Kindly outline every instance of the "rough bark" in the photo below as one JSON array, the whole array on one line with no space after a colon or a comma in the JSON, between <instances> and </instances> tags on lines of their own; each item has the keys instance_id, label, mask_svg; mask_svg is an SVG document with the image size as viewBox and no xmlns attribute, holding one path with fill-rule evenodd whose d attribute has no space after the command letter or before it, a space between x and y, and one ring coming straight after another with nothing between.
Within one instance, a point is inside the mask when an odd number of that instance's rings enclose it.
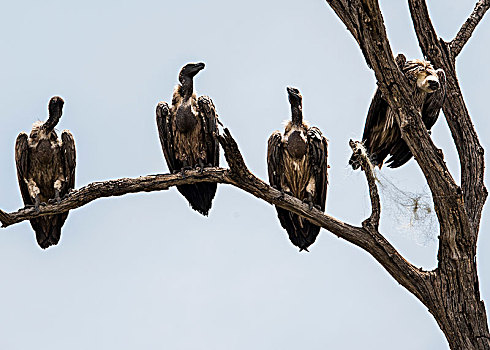
<instances>
[{"instance_id":1,"label":"rough bark","mask_svg":"<svg viewBox=\"0 0 490 350\"><path fill-rule=\"evenodd\" d=\"M475 9L452 42L448 44L438 37L429 17L425 0L408 0L415 30L424 55L435 67L444 69L447 77L447 95L443 110L459 154L461 167L461 188L457 185L447 168L440 150L436 148L410 100L411 88L396 67L377 0L326 0L357 41L369 67L373 69L380 88L391 107L399 112L396 119L402 135L423 173L431 191L435 209L440 225L438 268L428 273L429 277L422 296L416 296L429 308L445 335L452 349L490 349L490 339L484 303L480 298L476 259L476 247L482 208L488 194L483 182L484 168L483 152L460 90L455 69L455 59L490 5L488 0L478 2Z\"/></svg>"}]
</instances>

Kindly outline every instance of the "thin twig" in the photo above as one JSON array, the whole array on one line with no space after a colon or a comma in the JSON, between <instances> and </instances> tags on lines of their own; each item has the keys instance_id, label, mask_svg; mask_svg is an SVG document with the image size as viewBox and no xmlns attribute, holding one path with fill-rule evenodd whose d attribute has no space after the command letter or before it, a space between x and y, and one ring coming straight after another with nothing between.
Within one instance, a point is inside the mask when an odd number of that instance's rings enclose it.
<instances>
[{"instance_id":1,"label":"thin twig","mask_svg":"<svg viewBox=\"0 0 490 350\"><path fill-rule=\"evenodd\" d=\"M374 168L368 156L365 148L362 142L350 140L349 144L353 152L357 157L361 165L361 168L364 172L368 183L370 195L371 203L371 214L369 218L365 220L362 224L364 228L378 230L380 217L381 207L379 195L374 174Z\"/></svg>"},{"instance_id":2,"label":"thin twig","mask_svg":"<svg viewBox=\"0 0 490 350\"><path fill-rule=\"evenodd\" d=\"M490 0L481 0L477 2L473 11L462 26L455 37L450 43L451 53L453 59L455 59L459 54L464 46L472 35L472 34L476 27L490 7Z\"/></svg>"}]
</instances>

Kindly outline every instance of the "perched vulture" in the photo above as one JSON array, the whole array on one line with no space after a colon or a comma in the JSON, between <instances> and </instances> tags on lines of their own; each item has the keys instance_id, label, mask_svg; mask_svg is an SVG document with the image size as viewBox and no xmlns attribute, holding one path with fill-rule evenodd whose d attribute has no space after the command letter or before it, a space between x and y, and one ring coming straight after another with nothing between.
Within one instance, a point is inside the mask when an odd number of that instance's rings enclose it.
<instances>
[{"instance_id":1,"label":"perched vulture","mask_svg":"<svg viewBox=\"0 0 490 350\"><path fill-rule=\"evenodd\" d=\"M214 134L218 134L218 119L213 102L208 96L202 96L197 98L193 90L193 77L205 67L205 63L191 63L184 66L179 73L179 84L174 90L171 109L166 102L157 103L156 112L156 118L161 145L170 171L175 173L186 170L197 167L201 170L205 167L214 167L219 166L219 145ZM186 198L192 208L202 214L207 216L217 189L217 183L197 183L186 185L177 186L178 191Z\"/></svg>"},{"instance_id":2,"label":"perched vulture","mask_svg":"<svg viewBox=\"0 0 490 350\"><path fill-rule=\"evenodd\" d=\"M401 137L400 130L395 119L395 113L383 97L381 90L378 87L370 105L363 134L363 142L373 165L381 168L386 157L391 155L387 161L388 167L396 168L406 163L412 156L407 144ZM446 89L446 80L444 71L440 69L435 70L430 62L418 59L407 61L403 55L398 55L396 60L402 72L416 87L413 97L414 103L421 115L426 128L430 130L436 121L444 101ZM355 170L360 165L355 154L349 162Z\"/></svg>"},{"instance_id":3,"label":"perched vulture","mask_svg":"<svg viewBox=\"0 0 490 350\"><path fill-rule=\"evenodd\" d=\"M324 211L325 207L327 184L327 141L318 128L309 126L303 121L302 108L302 97L298 89L289 87L287 89L292 115L292 120L286 123L284 134L276 130L269 138L267 157L269 181L271 186L283 192L293 196L309 204L310 209L314 206L320 210ZM279 219L282 226L287 232L292 243L302 251L307 249L315 240L321 228L299 216L276 206Z\"/></svg>"},{"instance_id":4,"label":"perched vulture","mask_svg":"<svg viewBox=\"0 0 490 350\"><path fill-rule=\"evenodd\" d=\"M22 132L17 137L15 148L15 158L19 185L25 206L33 206L39 211L39 205L48 202L59 201L74 188L75 178L76 153L73 135L66 129L61 134L61 141L58 137L54 129L61 117L64 102L62 97L52 97L49 103L49 117L47 122L34 122L30 135ZM61 229L69 213L67 212L60 214L44 216L29 220L35 232L38 244L43 249L58 243L60 239Z\"/></svg>"}]
</instances>

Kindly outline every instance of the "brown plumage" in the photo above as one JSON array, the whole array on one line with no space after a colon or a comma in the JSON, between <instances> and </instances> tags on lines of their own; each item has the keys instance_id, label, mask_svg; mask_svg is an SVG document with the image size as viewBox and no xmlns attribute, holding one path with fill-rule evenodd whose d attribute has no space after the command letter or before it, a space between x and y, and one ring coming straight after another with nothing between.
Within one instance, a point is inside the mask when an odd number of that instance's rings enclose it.
<instances>
[{"instance_id":1,"label":"brown plumage","mask_svg":"<svg viewBox=\"0 0 490 350\"><path fill-rule=\"evenodd\" d=\"M363 142L373 164L381 168L386 157L391 156L387 161L388 167L396 168L406 163L412 156L407 144L401 137L400 131L395 119L394 112L384 98L378 87L370 105L363 134ZM413 97L415 105L421 114L423 121L428 131L435 124L444 101L446 88L445 72L441 69L434 70L430 62L418 59L407 61L403 55L398 55L396 60L403 73L416 87ZM356 170L360 165L355 154L348 162Z\"/></svg>"},{"instance_id":2,"label":"brown plumage","mask_svg":"<svg viewBox=\"0 0 490 350\"><path fill-rule=\"evenodd\" d=\"M49 118L45 123L39 122L34 123L29 137L24 131L18 135L15 147L15 156L19 186L25 206L33 206L39 211L39 204L51 201L59 201L74 188L75 176L76 155L74 139L72 135L68 130L63 130L60 141L54 129L60 119L64 102L62 98L56 96L49 101ZM61 229L68 215L67 213L45 216L30 220L31 225L35 232L37 241L40 247L44 249L52 245L56 245L60 239Z\"/></svg>"},{"instance_id":3,"label":"brown plumage","mask_svg":"<svg viewBox=\"0 0 490 350\"><path fill-rule=\"evenodd\" d=\"M316 127L310 127L303 121L302 108L302 96L296 88L287 87L288 95L291 106L292 118L286 125L284 134L276 130L269 138L267 156L269 183L275 188L308 203L311 209L313 205L324 212L325 207L327 184L327 168L328 144L327 140ZM315 241L320 229L305 219L282 208L276 207L279 219L282 226L287 232L292 243L302 250L306 250Z\"/></svg>"},{"instance_id":4,"label":"brown plumage","mask_svg":"<svg viewBox=\"0 0 490 350\"><path fill-rule=\"evenodd\" d=\"M170 172L177 172L196 167L203 169L206 166L219 166L219 145L214 134L218 133L218 118L212 100L206 96L196 97L193 90L193 77L204 68L204 63L191 63L183 67L179 74L179 85L175 88L170 109L166 102L160 102L156 109L156 118L161 145ZM217 183L196 183L198 184L177 186L178 191L186 198L193 209L204 215L208 215L217 187Z\"/></svg>"}]
</instances>

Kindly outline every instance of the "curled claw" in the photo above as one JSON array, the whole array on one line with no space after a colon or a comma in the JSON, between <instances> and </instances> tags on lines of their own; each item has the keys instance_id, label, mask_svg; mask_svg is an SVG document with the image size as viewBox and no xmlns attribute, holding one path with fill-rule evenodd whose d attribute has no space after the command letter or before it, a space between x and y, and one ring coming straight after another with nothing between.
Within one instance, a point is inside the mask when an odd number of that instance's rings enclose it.
<instances>
[{"instance_id":1,"label":"curled claw","mask_svg":"<svg viewBox=\"0 0 490 350\"><path fill-rule=\"evenodd\" d=\"M196 170L199 170L199 172L201 175L204 171L205 165L203 161L199 160L198 164L195 167Z\"/></svg>"},{"instance_id":2,"label":"curled claw","mask_svg":"<svg viewBox=\"0 0 490 350\"><path fill-rule=\"evenodd\" d=\"M280 194L278 198L279 200L283 200L284 198L284 192L282 191L280 191Z\"/></svg>"},{"instance_id":3,"label":"curled claw","mask_svg":"<svg viewBox=\"0 0 490 350\"><path fill-rule=\"evenodd\" d=\"M60 193L58 189L55 189L55 195L54 199L50 199L48 200L48 204L56 204L54 203L59 204L61 202Z\"/></svg>"},{"instance_id":4,"label":"curled claw","mask_svg":"<svg viewBox=\"0 0 490 350\"><path fill-rule=\"evenodd\" d=\"M75 191L71 189L69 189L68 193L67 193L61 198L64 199L68 198L71 193Z\"/></svg>"},{"instance_id":5,"label":"curled claw","mask_svg":"<svg viewBox=\"0 0 490 350\"><path fill-rule=\"evenodd\" d=\"M306 199L302 201L304 202L302 203L304 203L308 205L308 209L311 211L314 206L313 202L309 201Z\"/></svg>"},{"instance_id":6,"label":"curled claw","mask_svg":"<svg viewBox=\"0 0 490 350\"><path fill-rule=\"evenodd\" d=\"M182 177L182 179L185 179L186 177L185 172L188 170L192 170L192 167L188 166L185 166L181 168L180 173Z\"/></svg>"}]
</instances>

